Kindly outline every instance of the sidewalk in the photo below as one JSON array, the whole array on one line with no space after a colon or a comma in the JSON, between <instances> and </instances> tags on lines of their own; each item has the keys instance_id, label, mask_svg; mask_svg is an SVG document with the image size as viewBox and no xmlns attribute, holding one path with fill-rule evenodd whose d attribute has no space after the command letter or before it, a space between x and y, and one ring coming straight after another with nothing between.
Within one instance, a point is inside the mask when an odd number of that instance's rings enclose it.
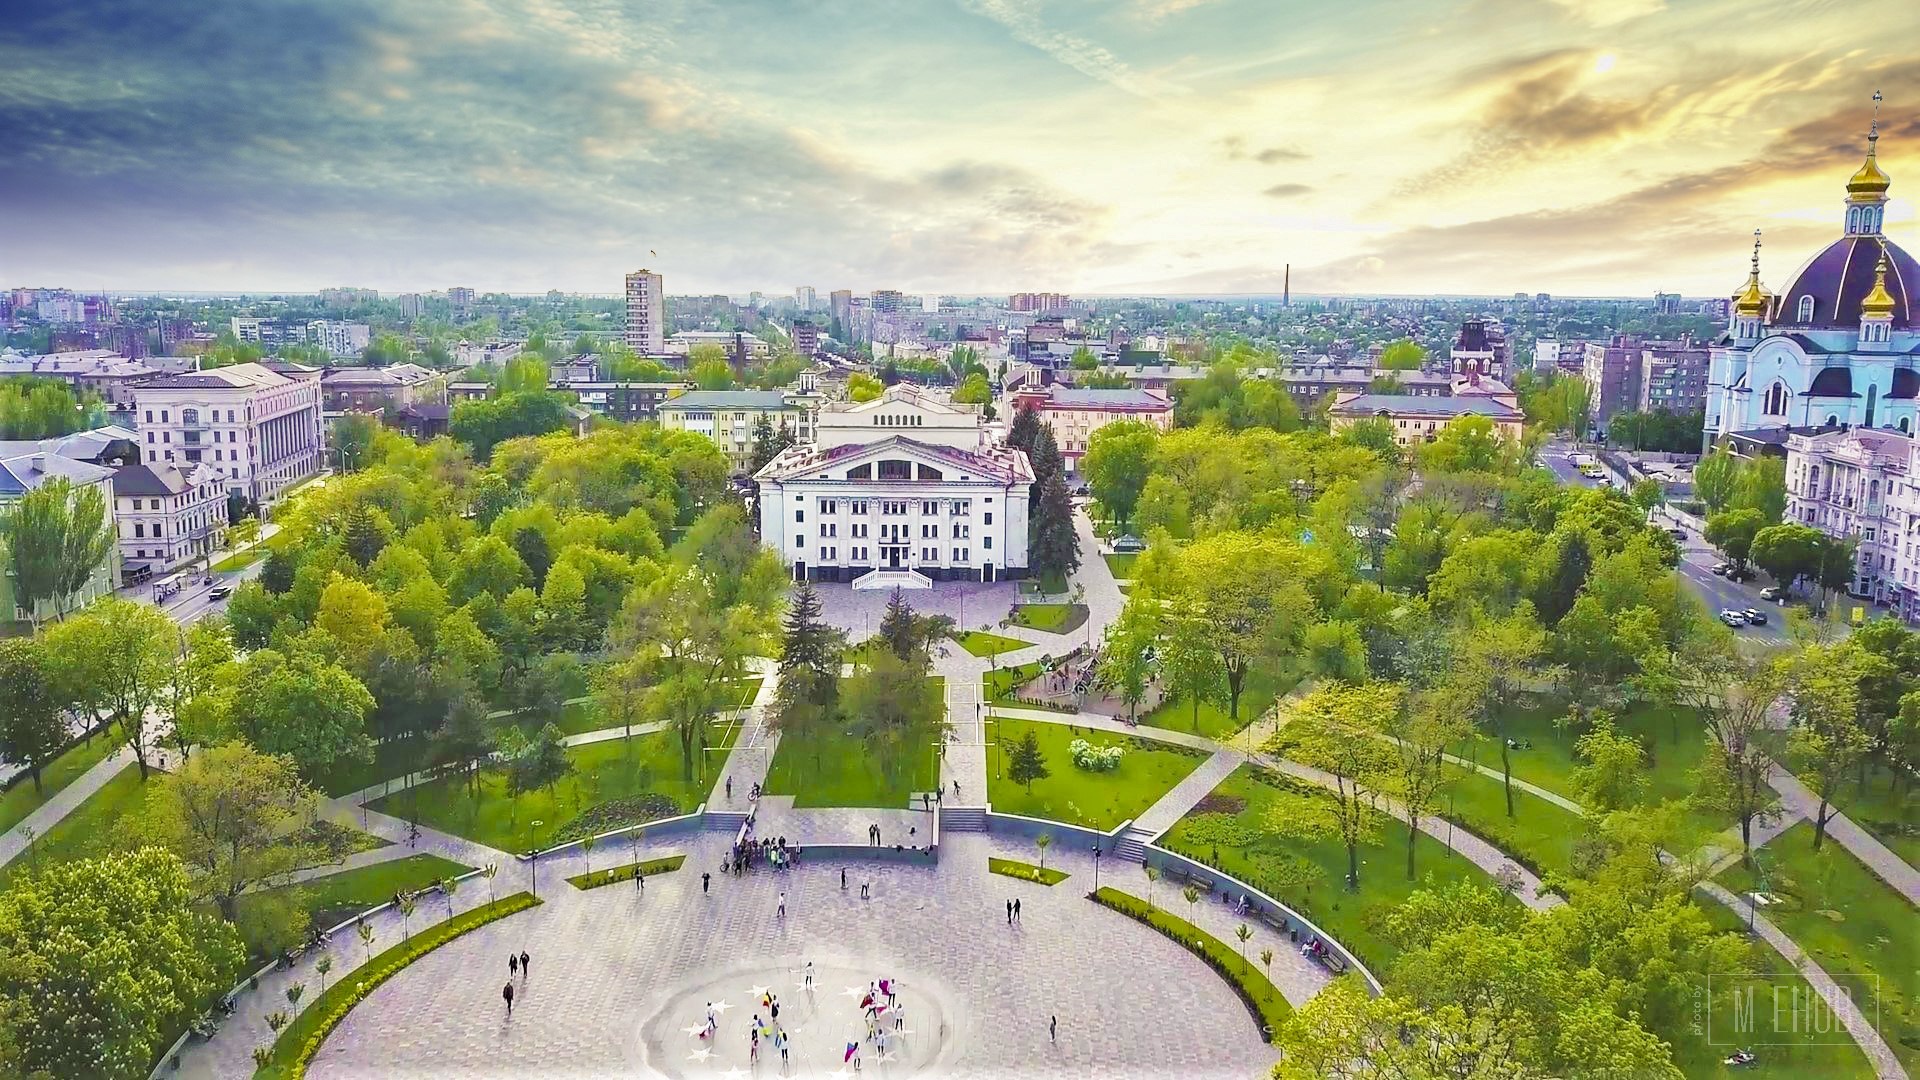
<instances>
[{"instance_id":1,"label":"sidewalk","mask_svg":"<svg viewBox=\"0 0 1920 1080\"><path fill-rule=\"evenodd\" d=\"M1920 905L1920 872L1835 808L1829 805L1830 816L1826 825L1826 839L1838 842L1883 880L1900 892L1910 904ZM1819 810L1819 797L1794 775L1776 764L1768 775L1769 782L1787 811L1787 816L1805 818L1811 822Z\"/></svg>"},{"instance_id":2,"label":"sidewalk","mask_svg":"<svg viewBox=\"0 0 1920 1080\"><path fill-rule=\"evenodd\" d=\"M27 830L31 829L34 837L41 837L89 797L101 789L124 769L137 766L132 750L124 746L88 770L26 817L0 838L0 866L4 866L28 848ZM115 738L113 733L98 737Z\"/></svg>"}]
</instances>

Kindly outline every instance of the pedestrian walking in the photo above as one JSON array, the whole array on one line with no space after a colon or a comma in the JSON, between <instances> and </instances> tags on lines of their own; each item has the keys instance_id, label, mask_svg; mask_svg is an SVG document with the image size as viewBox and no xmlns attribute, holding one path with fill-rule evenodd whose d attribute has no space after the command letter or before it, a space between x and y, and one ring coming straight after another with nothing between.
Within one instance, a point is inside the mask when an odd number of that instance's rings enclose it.
<instances>
[{"instance_id":1,"label":"pedestrian walking","mask_svg":"<svg viewBox=\"0 0 1920 1080\"><path fill-rule=\"evenodd\" d=\"M708 894L710 883L710 872L702 872L702 881L703 895Z\"/></svg>"},{"instance_id":2,"label":"pedestrian walking","mask_svg":"<svg viewBox=\"0 0 1920 1080\"><path fill-rule=\"evenodd\" d=\"M1021 919L1021 902L1017 897L1013 902L1013 919L1017 925Z\"/></svg>"},{"instance_id":3,"label":"pedestrian walking","mask_svg":"<svg viewBox=\"0 0 1920 1080\"><path fill-rule=\"evenodd\" d=\"M1013 902L1010 898L1006 903L1006 920L1008 925L1011 926L1013 921Z\"/></svg>"},{"instance_id":4,"label":"pedestrian walking","mask_svg":"<svg viewBox=\"0 0 1920 1080\"><path fill-rule=\"evenodd\" d=\"M518 974L519 963L517 954L510 953L509 958L509 963L510 979Z\"/></svg>"},{"instance_id":5,"label":"pedestrian walking","mask_svg":"<svg viewBox=\"0 0 1920 1080\"><path fill-rule=\"evenodd\" d=\"M759 1048L759 1027L757 1016L750 1032L750 1064L757 1064Z\"/></svg>"},{"instance_id":6,"label":"pedestrian walking","mask_svg":"<svg viewBox=\"0 0 1920 1080\"><path fill-rule=\"evenodd\" d=\"M635 879L639 890L644 892L644 883L645 877L644 870L641 866L636 866L635 871Z\"/></svg>"},{"instance_id":7,"label":"pedestrian walking","mask_svg":"<svg viewBox=\"0 0 1920 1080\"><path fill-rule=\"evenodd\" d=\"M515 994L512 982L509 980L503 988L502 995L505 1002L507 1015L510 1019Z\"/></svg>"},{"instance_id":8,"label":"pedestrian walking","mask_svg":"<svg viewBox=\"0 0 1920 1080\"><path fill-rule=\"evenodd\" d=\"M786 912L786 898L784 893L781 893L778 898L777 917L784 919Z\"/></svg>"},{"instance_id":9,"label":"pedestrian walking","mask_svg":"<svg viewBox=\"0 0 1920 1080\"><path fill-rule=\"evenodd\" d=\"M896 1003L892 1006L893 1012L893 1027L896 1032L902 1032L904 1028L904 1005Z\"/></svg>"},{"instance_id":10,"label":"pedestrian walking","mask_svg":"<svg viewBox=\"0 0 1920 1080\"><path fill-rule=\"evenodd\" d=\"M726 795L729 802L731 802L733 785L731 776L729 775L726 779L725 785Z\"/></svg>"},{"instance_id":11,"label":"pedestrian walking","mask_svg":"<svg viewBox=\"0 0 1920 1080\"><path fill-rule=\"evenodd\" d=\"M847 876L844 866L840 873L840 887L844 892L847 887Z\"/></svg>"},{"instance_id":12,"label":"pedestrian walking","mask_svg":"<svg viewBox=\"0 0 1920 1080\"><path fill-rule=\"evenodd\" d=\"M1057 1015L1050 1016L1049 1031L1049 1037L1050 1043L1057 1043Z\"/></svg>"},{"instance_id":13,"label":"pedestrian walking","mask_svg":"<svg viewBox=\"0 0 1920 1080\"><path fill-rule=\"evenodd\" d=\"M953 783L956 799L960 797L961 792L960 783L956 778Z\"/></svg>"},{"instance_id":14,"label":"pedestrian walking","mask_svg":"<svg viewBox=\"0 0 1920 1080\"><path fill-rule=\"evenodd\" d=\"M803 987L808 990L811 990L813 985L813 962L809 960L805 964L803 980Z\"/></svg>"},{"instance_id":15,"label":"pedestrian walking","mask_svg":"<svg viewBox=\"0 0 1920 1080\"><path fill-rule=\"evenodd\" d=\"M519 955L521 973L523 980L530 975L530 958L528 953L523 949Z\"/></svg>"}]
</instances>

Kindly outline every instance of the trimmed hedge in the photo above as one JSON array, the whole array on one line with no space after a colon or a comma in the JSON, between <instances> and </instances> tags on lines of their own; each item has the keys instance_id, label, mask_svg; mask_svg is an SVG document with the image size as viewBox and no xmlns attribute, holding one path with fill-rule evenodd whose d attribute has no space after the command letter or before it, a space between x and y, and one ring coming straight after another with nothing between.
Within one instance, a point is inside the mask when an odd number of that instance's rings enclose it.
<instances>
[{"instance_id":1,"label":"trimmed hedge","mask_svg":"<svg viewBox=\"0 0 1920 1080\"><path fill-rule=\"evenodd\" d=\"M1020 861L993 857L988 858L988 868L992 873L1034 882L1049 886L1054 885L1070 876L1065 872L1050 868L1044 868Z\"/></svg>"},{"instance_id":2,"label":"trimmed hedge","mask_svg":"<svg viewBox=\"0 0 1920 1080\"><path fill-rule=\"evenodd\" d=\"M269 1063L255 1072L256 1080L299 1080L329 1034L357 1004L381 984L424 955L479 927L542 903L526 892L520 892L462 913L449 920L424 929L421 934L385 950L369 962L343 975L278 1034Z\"/></svg>"},{"instance_id":3,"label":"trimmed hedge","mask_svg":"<svg viewBox=\"0 0 1920 1080\"><path fill-rule=\"evenodd\" d=\"M1269 1042L1294 1013L1292 1007L1264 974L1256 970L1234 950L1218 939L1170 913L1129 894L1103 887L1089 895L1089 899L1152 927L1199 957L1220 974L1235 990L1261 1028L1262 1039Z\"/></svg>"},{"instance_id":4,"label":"trimmed hedge","mask_svg":"<svg viewBox=\"0 0 1920 1080\"><path fill-rule=\"evenodd\" d=\"M636 868L649 877L679 869L685 861L685 855L676 855L667 857L622 865L594 871L589 874L574 875L567 878L568 883L583 891L634 879Z\"/></svg>"}]
</instances>

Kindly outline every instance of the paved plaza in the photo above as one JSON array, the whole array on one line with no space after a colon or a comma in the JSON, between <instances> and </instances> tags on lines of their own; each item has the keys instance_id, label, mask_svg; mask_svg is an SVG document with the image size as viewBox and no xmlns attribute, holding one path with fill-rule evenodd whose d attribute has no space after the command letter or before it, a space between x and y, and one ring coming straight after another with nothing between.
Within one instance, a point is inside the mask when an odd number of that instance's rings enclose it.
<instances>
[{"instance_id":1,"label":"paved plaza","mask_svg":"<svg viewBox=\"0 0 1920 1080\"><path fill-rule=\"evenodd\" d=\"M700 875L717 869L726 837L710 832L642 850L645 856L679 849L690 856L683 870L651 879L642 894L618 885L583 893L561 883L561 874L579 870L577 855L541 870L543 906L481 928L421 959L368 996L333 1033L309 1072L314 1078L438 1076L620 1075L829 1077L842 1067L828 1047L861 1022L847 986L885 976L903 980L910 1030L885 1063L867 1045L863 1075L1028 1076L1260 1075L1275 1059L1246 1008L1222 978L1153 930L1084 899L1095 871L1089 855L1055 850L1048 862L1074 875L1054 888L992 875L984 868L990 852L1033 860L1032 845L982 834L949 835L936 867L858 861L824 862L788 872L715 877L704 895ZM751 989L784 983L782 1020L794 1017L794 1052L785 1071L764 1045L757 1068L743 1073ZM1248 954L1274 949L1273 978L1291 1000L1304 1001L1325 979L1266 927L1258 926ZM703 1022L706 993L731 995L712 1051L685 1030ZM533 959L509 1020L501 999L509 954L524 949ZM1144 895L1148 884L1137 866L1116 873L1102 866L1101 881ZM1203 904L1195 920L1228 941L1237 919ZM802 964L812 960L820 983L811 1002L795 990ZM1005 901L1022 900L1021 925L1006 925ZM1047 1025L1058 1016L1059 1042L1049 1043ZM775 913L783 890L789 902L785 920Z\"/></svg>"}]
</instances>

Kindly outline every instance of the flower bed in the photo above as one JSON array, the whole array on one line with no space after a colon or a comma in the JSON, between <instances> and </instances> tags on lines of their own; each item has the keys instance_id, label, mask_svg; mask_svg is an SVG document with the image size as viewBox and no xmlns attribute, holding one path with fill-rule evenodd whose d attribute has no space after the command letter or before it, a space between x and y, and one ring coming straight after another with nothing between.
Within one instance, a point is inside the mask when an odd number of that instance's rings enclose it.
<instances>
[{"instance_id":1,"label":"flower bed","mask_svg":"<svg viewBox=\"0 0 1920 1080\"><path fill-rule=\"evenodd\" d=\"M422 956L481 926L541 903L523 891L470 910L387 949L367 963L342 976L278 1035L267 1063L255 1072L256 1080L300 1080L305 1071L334 1027L369 993Z\"/></svg>"},{"instance_id":2,"label":"flower bed","mask_svg":"<svg viewBox=\"0 0 1920 1080\"><path fill-rule=\"evenodd\" d=\"M634 879L636 870L649 877L679 869L684 862L684 854L596 870L588 874L570 876L565 880L578 889L587 890Z\"/></svg>"},{"instance_id":3,"label":"flower bed","mask_svg":"<svg viewBox=\"0 0 1920 1080\"><path fill-rule=\"evenodd\" d=\"M1103 772L1116 770L1126 750L1122 747L1115 745L1095 745L1084 739L1074 739L1069 745L1069 753L1075 766L1090 771Z\"/></svg>"},{"instance_id":4,"label":"flower bed","mask_svg":"<svg viewBox=\"0 0 1920 1080\"><path fill-rule=\"evenodd\" d=\"M990 857L988 861L988 869L993 873L1050 886L1054 885L1070 876L1065 872L1050 868L1045 868L1015 860Z\"/></svg>"},{"instance_id":5,"label":"flower bed","mask_svg":"<svg viewBox=\"0 0 1920 1080\"><path fill-rule=\"evenodd\" d=\"M1275 1032L1292 1017L1293 1009L1269 979L1224 943L1182 919L1129 894L1106 887L1088 895L1093 901L1150 926L1196 955L1225 978L1239 995L1260 1027L1263 1040L1271 1042Z\"/></svg>"},{"instance_id":6,"label":"flower bed","mask_svg":"<svg viewBox=\"0 0 1920 1080\"><path fill-rule=\"evenodd\" d=\"M596 836L623 828L675 816L682 812L674 799L657 793L646 793L630 797L611 800L597 804L564 824L554 835L548 846L560 846L591 836Z\"/></svg>"}]
</instances>

